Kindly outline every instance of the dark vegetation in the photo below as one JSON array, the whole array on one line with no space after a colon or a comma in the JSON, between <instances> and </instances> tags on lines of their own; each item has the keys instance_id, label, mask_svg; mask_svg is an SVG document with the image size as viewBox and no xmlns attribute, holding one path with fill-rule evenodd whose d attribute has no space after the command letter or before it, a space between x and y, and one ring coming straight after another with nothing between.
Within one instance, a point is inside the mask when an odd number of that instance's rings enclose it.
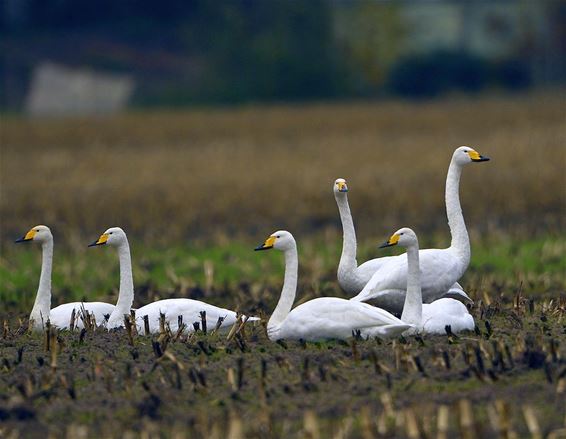
<instances>
[{"instance_id":1,"label":"dark vegetation","mask_svg":"<svg viewBox=\"0 0 566 439\"><path fill-rule=\"evenodd\" d=\"M137 83L133 104L137 106L177 106L195 104L296 101L396 95L419 98L435 96L456 90L471 93L495 87L519 91L531 85L535 59L542 49L526 35L515 50L499 59L488 59L462 47L454 47L447 51L418 54L408 53L392 67L380 59L370 60L362 53L383 50L370 45L374 34L358 36L358 40L342 41L335 28L337 20L347 23L354 17L363 18L366 13L398 20L403 16L401 7L384 4L368 5L363 2L339 2L324 0L301 2L280 0L212 1L200 0L157 3L150 1L127 2L55 1L30 0L23 2L7 0L0 30L5 36L0 43L5 60L0 65L0 106L13 110L21 108L34 65L47 60L71 66L87 66L96 70L132 74ZM378 27L379 37L391 40L393 48L402 45L403 30L395 31L396 26L383 19L373 25ZM557 28L563 21L563 10L551 2L544 11ZM367 63L379 65L379 81L374 78L375 67L368 68ZM355 24L346 24L347 33L356 33Z\"/></svg>"}]
</instances>

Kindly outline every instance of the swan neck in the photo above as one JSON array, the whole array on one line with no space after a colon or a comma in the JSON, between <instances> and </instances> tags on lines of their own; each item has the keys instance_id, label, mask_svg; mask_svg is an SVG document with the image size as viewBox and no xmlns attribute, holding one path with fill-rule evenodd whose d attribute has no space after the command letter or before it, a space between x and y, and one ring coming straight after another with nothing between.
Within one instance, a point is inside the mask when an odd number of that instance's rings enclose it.
<instances>
[{"instance_id":1,"label":"swan neck","mask_svg":"<svg viewBox=\"0 0 566 439\"><path fill-rule=\"evenodd\" d=\"M118 299L116 306L110 317L109 322L119 325L123 323L124 314L129 314L133 303L134 295L134 291L132 269L130 249L128 241L125 242L118 247L119 262L120 268L120 283Z\"/></svg>"},{"instance_id":2,"label":"swan neck","mask_svg":"<svg viewBox=\"0 0 566 439\"><path fill-rule=\"evenodd\" d=\"M453 160L450 165L447 176L445 192L445 198L448 221L451 234L451 248L459 254L466 266L468 265L470 258L470 246L469 239L461 207L459 193L459 188L462 166L457 164Z\"/></svg>"},{"instance_id":3,"label":"swan neck","mask_svg":"<svg viewBox=\"0 0 566 439\"><path fill-rule=\"evenodd\" d=\"M280 298L274 311L268 323L268 328L280 325L285 319L291 310L296 295L298 275L298 259L297 248L294 247L284 252L285 260L285 269L284 282Z\"/></svg>"},{"instance_id":4,"label":"swan neck","mask_svg":"<svg viewBox=\"0 0 566 439\"><path fill-rule=\"evenodd\" d=\"M407 247L408 272L407 279L407 288L403 310L401 318L402 322L413 324L419 327L422 325L422 296L420 276L419 251L418 243Z\"/></svg>"},{"instance_id":5,"label":"swan neck","mask_svg":"<svg viewBox=\"0 0 566 439\"><path fill-rule=\"evenodd\" d=\"M350 209L347 196L346 194L335 195L335 196L338 207L343 230L343 246L339 266L339 270L352 270L357 268L357 262L356 258L357 248L357 244L355 230L353 220Z\"/></svg>"},{"instance_id":6,"label":"swan neck","mask_svg":"<svg viewBox=\"0 0 566 439\"><path fill-rule=\"evenodd\" d=\"M52 273L53 251L53 240L48 240L42 244L42 264L39 284L33 308L30 317L35 327L42 327L46 323L49 318L51 305L51 285Z\"/></svg>"}]
</instances>

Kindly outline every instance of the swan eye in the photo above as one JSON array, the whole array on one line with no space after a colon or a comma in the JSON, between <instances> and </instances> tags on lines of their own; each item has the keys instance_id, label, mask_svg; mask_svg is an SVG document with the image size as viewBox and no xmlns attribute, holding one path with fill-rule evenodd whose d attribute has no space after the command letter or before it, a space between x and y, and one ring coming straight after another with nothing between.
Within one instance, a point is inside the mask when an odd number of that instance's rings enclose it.
<instances>
[{"instance_id":1,"label":"swan eye","mask_svg":"<svg viewBox=\"0 0 566 439\"><path fill-rule=\"evenodd\" d=\"M109 234L113 234L113 232L109 232Z\"/></svg>"},{"instance_id":2,"label":"swan eye","mask_svg":"<svg viewBox=\"0 0 566 439\"><path fill-rule=\"evenodd\" d=\"M276 238L280 238L280 235L276 235Z\"/></svg>"}]
</instances>

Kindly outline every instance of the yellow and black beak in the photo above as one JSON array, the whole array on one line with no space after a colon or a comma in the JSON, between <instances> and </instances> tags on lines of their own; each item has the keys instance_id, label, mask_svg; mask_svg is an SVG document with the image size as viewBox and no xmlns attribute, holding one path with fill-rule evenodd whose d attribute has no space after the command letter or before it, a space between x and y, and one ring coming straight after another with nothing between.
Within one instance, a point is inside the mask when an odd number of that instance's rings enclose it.
<instances>
[{"instance_id":1,"label":"yellow and black beak","mask_svg":"<svg viewBox=\"0 0 566 439\"><path fill-rule=\"evenodd\" d=\"M268 250L272 248L273 248L276 238L275 236L269 236L263 244L259 246L254 249L255 251Z\"/></svg>"},{"instance_id":2,"label":"yellow and black beak","mask_svg":"<svg viewBox=\"0 0 566 439\"><path fill-rule=\"evenodd\" d=\"M398 234L393 234L389 239L389 240L379 246L379 248L383 248L397 245L400 237Z\"/></svg>"},{"instance_id":3,"label":"yellow and black beak","mask_svg":"<svg viewBox=\"0 0 566 439\"><path fill-rule=\"evenodd\" d=\"M97 240L87 246L90 247L97 246L106 244L108 239L108 234L102 234Z\"/></svg>"},{"instance_id":4,"label":"yellow and black beak","mask_svg":"<svg viewBox=\"0 0 566 439\"><path fill-rule=\"evenodd\" d=\"M338 189L339 192L344 192L344 193L348 192L348 188L346 182L343 182L341 181L337 183L336 182Z\"/></svg>"},{"instance_id":5,"label":"yellow and black beak","mask_svg":"<svg viewBox=\"0 0 566 439\"><path fill-rule=\"evenodd\" d=\"M33 240L37 232L33 229L29 231L28 231L25 236L16 240L15 243L18 243L25 242Z\"/></svg>"},{"instance_id":6,"label":"yellow and black beak","mask_svg":"<svg viewBox=\"0 0 566 439\"><path fill-rule=\"evenodd\" d=\"M471 151L469 151L468 154L473 162L479 162L488 161L491 159L487 157L480 155L477 151L473 150Z\"/></svg>"}]
</instances>

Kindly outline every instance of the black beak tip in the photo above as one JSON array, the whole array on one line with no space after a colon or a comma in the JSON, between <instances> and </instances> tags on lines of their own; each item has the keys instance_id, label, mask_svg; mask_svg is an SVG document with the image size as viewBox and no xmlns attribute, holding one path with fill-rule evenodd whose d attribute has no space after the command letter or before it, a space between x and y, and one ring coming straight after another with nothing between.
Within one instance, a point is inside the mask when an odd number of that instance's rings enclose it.
<instances>
[{"instance_id":1,"label":"black beak tip","mask_svg":"<svg viewBox=\"0 0 566 439\"><path fill-rule=\"evenodd\" d=\"M474 160L475 162L479 162L490 161L490 158L485 156L482 156L480 155L479 159Z\"/></svg>"},{"instance_id":2,"label":"black beak tip","mask_svg":"<svg viewBox=\"0 0 566 439\"><path fill-rule=\"evenodd\" d=\"M97 242L98 241L96 241L92 242L92 243L87 246L89 247L93 247L98 245Z\"/></svg>"},{"instance_id":3,"label":"black beak tip","mask_svg":"<svg viewBox=\"0 0 566 439\"><path fill-rule=\"evenodd\" d=\"M23 238L19 238L13 242L18 243L19 243L27 241L24 239L26 238L21 237Z\"/></svg>"},{"instance_id":4,"label":"black beak tip","mask_svg":"<svg viewBox=\"0 0 566 439\"><path fill-rule=\"evenodd\" d=\"M378 248L385 248L390 246L392 245L388 243L390 242L384 242L384 243L378 246Z\"/></svg>"},{"instance_id":5,"label":"black beak tip","mask_svg":"<svg viewBox=\"0 0 566 439\"><path fill-rule=\"evenodd\" d=\"M254 251L261 251L268 250L272 248L272 246L265 247L263 244L259 246L254 249Z\"/></svg>"}]
</instances>

